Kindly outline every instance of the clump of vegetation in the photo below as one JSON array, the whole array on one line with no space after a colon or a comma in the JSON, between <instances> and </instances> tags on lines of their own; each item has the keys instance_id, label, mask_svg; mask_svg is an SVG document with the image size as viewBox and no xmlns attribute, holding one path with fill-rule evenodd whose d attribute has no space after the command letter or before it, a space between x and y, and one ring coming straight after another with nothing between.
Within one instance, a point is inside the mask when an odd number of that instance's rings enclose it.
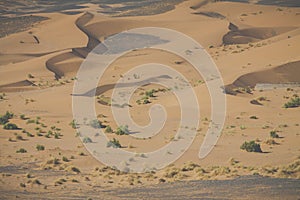
<instances>
[{"instance_id":1,"label":"clump of vegetation","mask_svg":"<svg viewBox=\"0 0 300 200\"><path fill-rule=\"evenodd\" d=\"M261 144L256 143L255 141L251 141L249 142L245 141L240 147L240 149L245 150L248 152L262 152L260 145Z\"/></svg>"},{"instance_id":2,"label":"clump of vegetation","mask_svg":"<svg viewBox=\"0 0 300 200\"><path fill-rule=\"evenodd\" d=\"M20 117L20 119L25 120L27 119L25 115L26 114L21 114Z\"/></svg>"},{"instance_id":3,"label":"clump of vegetation","mask_svg":"<svg viewBox=\"0 0 300 200\"><path fill-rule=\"evenodd\" d=\"M277 145L278 143L273 139L268 139L268 141L267 139L265 143L269 145Z\"/></svg>"},{"instance_id":4,"label":"clump of vegetation","mask_svg":"<svg viewBox=\"0 0 300 200\"><path fill-rule=\"evenodd\" d=\"M102 125L100 121L96 119L92 120L91 120L89 124L90 126L96 129L102 128Z\"/></svg>"},{"instance_id":5,"label":"clump of vegetation","mask_svg":"<svg viewBox=\"0 0 300 200\"><path fill-rule=\"evenodd\" d=\"M74 166L70 166L65 170L77 173L80 173L80 170L76 167Z\"/></svg>"},{"instance_id":6,"label":"clump of vegetation","mask_svg":"<svg viewBox=\"0 0 300 200\"><path fill-rule=\"evenodd\" d=\"M250 119L258 119L258 117L256 116L250 116Z\"/></svg>"},{"instance_id":7,"label":"clump of vegetation","mask_svg":"<svg viewBox=\"0 0 300 200\"><path fill-rule=\"evenodd\" d=\"M73 119L70 123L69 125L74 129L78 128L77 127L77 124L75 120Z\"/></svg>"},{"instance_id":8,"label":"clump of vegetation","mask_svg":"<svg viewBox=\"0 0 300 200\"><path fill-rule=\"evenodd\" d=\"M116 134L119 135L128 135L129 133L128 126L126 125L124 126L122 125L118 127L116 131Z\"/></svg>"},{"instance_id":9,"label":"clump of vegetation","mask_svg":"<svg viewBox=\"0 0 300 200\"><path fill-rule=\"evenodd\" d=\"M112 126L107 125L109 126L106 126L105 131L105 133L112 133L113 131L111 127Z\"/></svg>"},{"instance_id":10,"label":"clump of vegetation","mask_svg":"<svg viewBox=\"0 0 300 200\"><path fill-rule=\"evenodd\" d=\"M92 139L88 137L84 137L82 141L84 142L82 143L92 143Z\"/></svg>"},{"instance_id":11,"label":"clump of vegetation","mask_svg":"<svg viewBox=\"0 0 300 200\"><path fill-rule=\"evenodd\" d=\"M26 187L25 183L20 183L20 187Z\"/></svg>"},{"instance_id":12,"label":"clump of vegetation","mask_svg":"<svg viewBox=\"0 0 300 200\"><path fill-rule=\"evenodd\" d=\"M16 135L16 140L24 140L22 136L20 135Z\"/></svg>"},{"instance_id":13,"label":"clump of vegetation","mask_svg":"<svg viewBox=\"0 0 300 200\"><path fill-rule=\"evenodd\" d=\"M284 104L284 108L292 108L299 107L300 105L300 98L298 97L294 97L296 98L291 98L290 101Z\"/></svg>"},{"instance_id":14,"label":"clump of vegetation","mask_svg":"<svg viewBox=\"0 0 300 200\"><path fill-rule=\"evenodd\" d=\"M279 136L276 131L275 132L274 130L270 132L270 137L273 138L279 138Z\"/></svg>"},{"instance_id":15,"label":"clump of vegetation","mask_svg":"<svg viewBox=\"0 0 300 200\"><path fill-rule=\"evenodd\" d=\"M43 145L38 144L36 147L36 148L38 151L42 151L46 149L45 148Z\"/></svg>"},{"instance_id":16,"label":"clump of vegetation","mask_svg":"<svg viewBox=\"0 0 300 200\"><path fill-rule=\"evenodd\" d=\"M35 77L31 74L28 74L27 77L31 79L32 78L33 78Z\"/></svg>"},{"instance_id":17,"label":"clump of vegetation","mask_svg":"<svg viewBox=\"0 0 300 200\"><path fill-rule=\"evenodd\" d=\"M9 119L13 118L14 114L8 111L4 114L5 115L0 116L0 124L4 125L5 124L9 122Z\"/></svg>"},{"instance_id":18,"label":"clump of vegetation","mask_svg":"<svg viewBox=\"0 0 300 200\"><path fill-rule=\"evenodd\" d=\"M69 162L69 159L67 157L63 156L62 159L64 162Z\"/></svg>"},{"instance_id":19,"label":"clump of vegetation","mask_svg":"<svg viewBox=\"0 0 300 200\"><path fill-rule=\"evenodd\" d=\"M8 123L4 125L3 128L7 130L18 130L19 129L17 125L12 123Z\"/></svg>"},{"instance_id":20,"label":"clump of vegetation","mask_svg":"<svg viewBox=\"0 0 300 200\"><path fill-rule=\"evenodd\" d=\"M4 100L6 95L5 93L1 94L0 95L0 100Z\"/></svg>"},{"instance_id":21,"label":"clump of vegetation","mask_svg":"<svg viewBox=\"0 0 300 200\"><path fill-rule=\"evenodd\" d=\"M22 148L20 148L20 149L15 152L18 153L26 153L28 151L26 149Z\"/></svg>"},{"instance_id":22,"label":"clump of vegetation","mask_svg":"<svg viewBox=\"0 0 300 200\"><path fill-rule=\"evenodd\" d=\"M146 91L145 94L147 97L154 97L154 93L157 91L155 89L151 89L153 90Z\"/></svg>"},{"instance_id":23,"label":"clump of vegetation","mask_svg":"<svg viewBox=\"0 0 300 200\"><path fill-rule=\"evenodd\" d=\"M120 148L122 147L120 143L117 139L114 138L107 143L107 147Z\"/></svg>"}]
</instances>

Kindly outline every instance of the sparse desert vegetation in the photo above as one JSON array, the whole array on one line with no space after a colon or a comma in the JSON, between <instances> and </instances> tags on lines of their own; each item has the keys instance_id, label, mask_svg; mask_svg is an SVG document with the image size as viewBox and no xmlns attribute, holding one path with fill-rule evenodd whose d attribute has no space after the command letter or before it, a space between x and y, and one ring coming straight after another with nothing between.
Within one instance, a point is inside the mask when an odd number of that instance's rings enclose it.
<instances>
[{"instance_id":1,"label":"sparse desert vegetation","mask_svg":"<svg viewBox=\"0 0 300 200\"><path fill-rule=\"evenodd\" d=\"M243 143L240 148L243 150L246 150L248 152L262 152L260 145L261 144L259 144L254 141L251 141L247 142L247 141Z\"/></svg>"},{"instance_id":2,"label":"sparse desert vegetation","mask_svg":"<svg viewBox=\"0 0 300 200\"><path fill-rule=\"evenodd\" d=\"M292 7L286 8L287 2L271 1L266 5L264 1L238 2L180 0L152 1L101 1L101 7L94 1L79 0L71 5L69 1L31 1L11 1L2 1L0 39L0 160L0 199L37 199L42 198L65 199L124 199L153 198L149 195L155 192L154 198L161 199L180 198L184 199L213 198L235 199L245 196L250 199L297 199L299 195L288 196L297 190L300 177L299 164L299 117L300 97L299 80L299 8ZM110 36L115 36L124 31L127 40L135 40L122 47L122 40L105 54L121 55L107 66L101 77L95 71L103 68L101 59L95 68L91 64L89 77L84 78L77 72L84 72L81 67L91 56L100 56L106 48L95 49L95 55L90 51L97 46L102 46ZM173 47L171 41L172 35L151 36L147 34L131 34L130 30L142 26L170 28L189 36L202 46L193 45L175 37L182 50L182 56L162 49L151 48L151 45ZM131 155L117 160L121 167L105 165L97 156L115 159L109 152L129 151ZM205 159L199 159L200 146L208 137L219 138ZM214 118L222 115L218 98L213 100L214 92L225 93L226 109L224 127ZM198 69L191 57L200 52L206 52L211 60L204 60L198 67L216 66L218 74L212 74L210 68ZM73 113L77 98L83 106L86 100L94 101L93 110L81 108L79 115ZM175 149L167 149L161 153L159 163L149 162L155 152L170 143L174 144ZM117 110L131 117L133 123L116 120ZM191 103L186 86L190 86L196 97L196 106ZM148 172L134 173L131 168L135 163ZM98 84L77 90L73 87L86 82ZM194 141L188 149L179 146L191 137ZM222 127L221 136L207 135L209 130L214 131ZM212 90L209 86L213 85L221 79L225 85ZM181 97L189 102L185 110L181 110ZM189 114L195 112L197 105L200 109L199 116L194 118ZM103 152L93 148L100 144L107 147ZM157 134L148 132L149 125L154 125ZM117 54L132 46L136 48L124 54ZM176 156L176 151L183 154L173 162L169 159ZM115 94L127 102L119 105ZM39 15L45 16L42 22L38 20L31 23ZM164 68L153 68L155 63L160 63ZM162 108L165 113L166 122L160 114ZM141 138L144 129L147 134L146 138ZM190 124L195 120L199 122L198 126ZM150 64L146 70L142 69L146 63ZM195 130L195 138L188 134ZM91 121L90 115L98 117ZM164 70L168 68L178 74ZM291 179L270 179L275 177ZM232 180L219 182L214 180ZM130 93L130 100L125 98ZM159 122L160 127L152 122ZM182 129L182 134L176 134ZM241 182L245 184L234 185Z\"/></svg>"}]
</instances>

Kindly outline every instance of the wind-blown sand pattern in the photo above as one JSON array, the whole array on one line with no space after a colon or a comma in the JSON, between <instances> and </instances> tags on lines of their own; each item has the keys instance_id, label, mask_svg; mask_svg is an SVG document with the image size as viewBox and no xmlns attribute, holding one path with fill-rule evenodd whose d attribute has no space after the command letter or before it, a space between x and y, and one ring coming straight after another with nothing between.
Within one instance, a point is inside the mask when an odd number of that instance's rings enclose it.
<instances>
[{"instance_id":1,"label":"wind-blown sand pattern","mask_svg":"<svg viewBox=\"0 0 300 200\"><path fill-rule=\"evenodd\" d=\"M200 186L214 184L220 187L220 192L214 193L214 188L210 187L198 193L191 192L186 198L255 198L255 193L232 192L233 196L225 196L224 190L232 185L242 191L246 191L245 184L256 188L258 198L270 199L277 198L259 189L270 186L270 193L277 194L279 199L299 199L300 157L300 111L300 105L289 108L284 107L286 103L298 98L300 94L300 8L291 1L281 2L277 5L267 5L269 1L220 2L210 1L188 0L189 1L141 2L138 7L132 2L78 1L78 6L63 0L61 8L54 3L34 5L29 0L13 6L9 0L0 4L4 22L10 22L10 28L0 32L0 115L4 115L7 110L15 115L7 123L15 123L20 128L15 130L6 130L1 124L0 139L0 195L1 199L30 199L43 197L48 198L101 199L176 199ZM221 136L212 152L201 161L198 157L199 148L209 127L211 112L211 103L209 94L203 79L187 61L180 57L165 51L152 49L141 49L132 51L113 62L105 72L96 89L95 106L99 121L117 131L117 125L113 118L110 107L113 103L111 96L116 83L127 72L134 67L146 63L160 63L171 67L184 75L195 90L201 110L200 126L196 128L197 135L191 147L173 164L159 171L140 174L125 173L105 166L99 162L85 149L72 124L72 102L73 88L80 65L92 50L110 36L128 30L141 27L162 27L172 29L186 34L201 44L211 56L220 71L224 82L227 101L226 122ZM156 103L163 105L168 115L168 120L159 134L144 140L133 138L127 135L117 135L113 133L106 133L109 139L117 138L125 150L139 153L152 151L161 147L172 141L179 126L180 114L179 104L172 90L153 84L148 84L136 90L128 106L132 117L138 125L147 125L150 120L147 114L150 107ZM239 149L244 142L252 140L261 145L262 153L249 152ZM282 87L274 89L254 89L261 84L290 84L290 87ZM153 88L157 90L148 104L139 104L145 93ZM17 19L22 16L26 22L24 26L18 27ZM169 193L178 194L177 198L162 193L164 188ZM162 188L153 198L146 195ZM213 180L229 180L229 182L209 182ZM281 179L260 178L261 176L274 177ZM284 188L278 189L277 184L282 184ZM270 132L274 132L278 135L271 137ZM261 181L259 185L255 185L255 180ZM27 152L20 153L21 148ZM22 9L25 5L29 9ZM157 78L169 78L164 76Z\"/></svg>"}]
</instances>

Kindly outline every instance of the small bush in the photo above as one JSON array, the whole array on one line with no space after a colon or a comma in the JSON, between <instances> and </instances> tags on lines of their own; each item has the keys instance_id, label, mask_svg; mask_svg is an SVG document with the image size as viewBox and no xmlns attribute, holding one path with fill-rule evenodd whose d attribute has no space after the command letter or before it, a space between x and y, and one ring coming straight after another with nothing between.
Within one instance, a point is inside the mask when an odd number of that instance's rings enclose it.
<instances>
[{"instance_id":1,"label":"small bush","mask_svg":"<svg viewBox=\"0 0 300 200\"><path fill-rule=\"evenodd\" d=\"M35 120L28 119L26 123L26 124L35 123Z\"/></svg>"},{"instance_id":2,"label":"small bush","mask_svg":"<svg viewBox=\"0 0 300 200\"><path fill-rule=\"evenodd\" d=\"M261 144L259 144L254 141L249 141L251 142L245 142L241 145L240 149L245 150L248 152L262 152L260 145Z\"/></svg>"},{"instance_id":3,"label":"small bush","mask_svg":"<svg viewBox=\"0 0 300 200\"><path fill-rule=\"evenodd\" d=\"M39 145L39 143L36 147L36 148L38 151L42 151L46 149L45 148L43 145Z\"/></svg>"},{"instance_id":4,"label":"small bush","mask_svg":"<svg viewBox=\"0 0 300 200\"><path fill-rule=\"evenodd\" d=\"M59 135L60 137L60 134L56 132L54 135L55 140L56 139L60 139Z\"/></svg>"},{"instance_id":5,"label":"small bush","mask_svg":"<svg viewBox=\"0 0 300 200\"><path fill-rule=\"evenodd\" d=\"M113 138L113 140L111 140L107 143L107 147L120 148L122 147L120 143L117 139Z\"/></svg>"},{"instance_id":6,"label":"small bush","mask_svg":"<svg viewBox=\"0 0 300 200\"><path fill-rule=\"evenodd\" d=\"M62 159L64 162L69 162L69 159L67 157L63 156Z\"/></svg>"},{"instance_id":7,"label":"small bush","mask_svg":"<svg viewBox=\"0 0 300 200\"><path fill-rule=\"evenodd\" d=\"M156 92L153 88L152 90L146 91L145 94L147 97L154 97L154 93Z\"/></svg>"},{"instance_id":8,"label":"small bush","mask_svg":"<svg viewBox=\"0 0 300 200\"><path fill-rule=\"evenodd\" d=\"M3 128L7 130L18 130L19 129L17 125L12 123L8 123L4 125Z\"/></svg>"},{"instance_id":9,"label":"small bush","mask_svg":"<svg viewBox=\"0 0 300 200\"><path fill-rule=\"evenodd\" d=\"M294 97L296 98L293 98L288 102L284 104L284 108L292 108L299 107L300 105L300 98L298 97Z\"/></svg>"},{"instance_id":10,"label":"small bush","mask_svg":"<svg viewBox=\"0 0 300 200\"><path fill-rule=\"evenodd\" d=\"M20 187L25 187L27 186L23 183L20 183Z\"/></svg>"},{"instance_id":11,"label":"small bush","mask_svg":"<svg viewBox=\"0 0 300 200\"><path fill-rule=\"evenodd\" d=\"M112 133L113 132L112 128L108 125L105 129L105 133Z\"/></svg>"},{"instance_id":12,"label":"small bush","mask_svg":"<svg viewBox=\"0 0 300 200\"><path fill-rule=\"evenodd\" d=\"M80 173L80 171L77 167L73 166L70 166L66 169L69 171L77 173Z\"/></svg>"},{"instance_id":13,"label":"small bush","mask_svg":"<svg viewBox=\"0 0 300 200\"><path fill-rule=\"evenodd\" d=\"M92 139L88 137L84 137L83 139L83 143L92 143Z\"/></svg>"},{"instance_id":14,"label":"small bush","mask_svg":"<svg viewBox=\"0 0 300 200\"><path fill-rule=\"evenodd\" d=\"M28 74L27 77L31 79L32 78L33 78L35 77L31 74Z\"/></svg>"},{"instance_id":15,"label":"small bush","mask_svg":"<svg viewBox=\"0 0 300 200\"><path fill-rule=\"evenodd\" d=\"M25 120L27 119L25 115L23 114L21 114L20 117L20 119Z\"/></svg>"},{"instance_id":16,"label":"small bush","mask_svg":"<svg viewBox=\"0 0 300 200\"><path fill-rule=\"evenodd\" d=\"M20 149L15 152L18 153L26 153L28 151L26 149L22 148L20 148Z\"/></svg>"},{"instance_id":17,"label":"small bush","mask_svg":"<svg viewBox=\"0 0 300 200\"><path fill-rule=\"evenodd\" d=\"M69 125L74 129L78 128L75 126L77 125L75 120L73 119L70 123Z\"/></svg>"},{"instance_id":18,"label":"small bush","mask_svg":"<svg viewBox=\"0 0 300 200\"><path fill-rule=\"evenodd\" d=\"M256 116L250 116L250 119L258 119L258 117Z\"/></svg>"},{"instance_id":19,"label":"small bush","mask_svg":"<svg viewBox=\"0 0 300 200\"><path fill-rule=\"evenodd\" d=\"M269 145L277 145L278 143L273 139L268 139L268 141L267 139L265 143Z\"/></svg>"},{"instance_id":20,"label":"small bush","mask_svg":"<svg viewBox=\"0 0 300 200\"><path fill-rule=\"evenodd\" d=\"M102 125L100 121L96 119L95 120L91 120L89 124L90 126L96 129L101 128L102 128Z\"/></svg>"},{"instance_id":21,"label":"small bush","mask_svg":"<svg viewBox=\"0 0 300 200\"><path fill-rule=\"evenodd\" d=\"M22 136L20 135L16 135L16 140L24 140Z\"/></svg>"},{"instance_id":22,"label":"small bush","mask_svg":"<svg viewBox=\"0 0 300 200\"><path fill-rule=\"evenodd\" d=\"M279 138L279 135L275 132L277 131L271 131L270 133L270 137L273 138Z\"/></svg>"},{"instance_id":23,"label":"small bush","mask_svg":"<svg viewBox=\"0 0 300 200\"><path fill-rule=\"evenodd\" d=\"M116 131L116 134L119 135L128 135L129 133L128 126L126 125L124 126L119 126Z\"/></svg>"},{"instance_id":24,"label":"small bush","mask_svg":"<svg viewBox=\"0 0 300 200\"><path fill-rule=\"evenodd\" d=\"M7 111L3 116L0 116L0 124L4 125L5 124L9 121L9 119L13 118L14 114Z\"/></svg>"}]
</instances>

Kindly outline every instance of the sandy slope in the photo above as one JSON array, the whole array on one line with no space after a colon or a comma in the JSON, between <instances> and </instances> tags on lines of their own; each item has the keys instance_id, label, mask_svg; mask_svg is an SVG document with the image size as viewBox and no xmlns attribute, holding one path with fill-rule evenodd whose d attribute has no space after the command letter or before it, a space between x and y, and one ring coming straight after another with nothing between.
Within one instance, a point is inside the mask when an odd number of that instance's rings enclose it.
<instances>
[{"instance_id":1,"label":"sandy slope","mask_svg":"<svg viewBox=\"0 0 300 200\"><path fill-rule=\"evenodd\" d=\"M273 83L300 82L300 31L300 8L283 8L279 10L274 6L267 6L222 2L199 5L197 0L182 2L173 10L159 15L113 18L91 11L75 15L52 13L40 14L50 18L27 31L10 35L0 39L0 92L5 92L4 100L0 100L0 114L10 111L16 115L11 121L35 136L31 138L20 130L12 131L0 129L1 172L3 176L1 183L1 190L24 190L40 192L54 191L59 188L77 192L95 187L121 187L125 185L137 185L150 184L167 181L198 179L225 179L247 174L259 174L273 176L300 178L299 165L299 108L284 109L282 105L295 95L300 95L299 88L262 91L242 92L247 88L253 89L256 83ZM133 28L154 26L170 28L182 32L196 40L209 52L219 68L225 84L232 90L240 89L239 95L227 95L227 112L226 123L221 137L213 151L204 160L199 160L197 155L209 124L210 110L210 98L201 76L197 74L190 64L177 56L167 52L146 49L131 52L116 60L105 73L97 88L97 96L104 95L95 104L99 120L115 130L116 126L109 106L106 102L111 95L114 85L122 75L133 67L143 63L154 62L165 64L179 71L187 77L195 89L201 108L201 124L197 136L189 150L172 166L155 174L138 175L124 174L105 168L87 152L69 124L72 119L72 92L74 79L82 61L92 49L110 35ZM164 105L170 119L160 134L148 140L139 140L126 136L107 135L110 138L118 138L126 150L137 152L151 151L163 146L171 140L178 126L180 114L178 102L172 92L158 92L153 102ZM145 106L136 104L136 100L140 99L142 91L157 88L154 84L140 88L132 97L130 112L136 122L143 125L149 123L149 117L145 114L153 103ZM264 153L250 153L240 150L241 143L255 139L260 144ZM280 138L274 139L278 144L272 145L266 144L271 130L277 130ZM28 123L18 117L22 114L31 119L41 118L38 123ZM206 16L198 12L218 13L226 18ZM183 170L189 162L200 164L189 170ZM36 144L42 144L47 148L43 151L36 151ZM70 166L75 166L82 171L78 174L70 170ZM27 149L27 153L21 154L16 152L21 147ZM58 132L58 140L53 134L47 135L48 131ZM260 105L254 105L249 102L259 99ZM41 180L42 186L33 182L35 178ZM175 175L169 177L169 171L176 171ZM52 163L54 158L59 158L59 163ZM26 173L30 173L35 177L30 179ZM39 39L40 43L36 43L33 35ZM63 155L68 158L68 162L62 160ZM24 183L26 188L20 187L19 183ZM64 178L67 182L62 181L58 183L60 178ZM249 119L254 115L259 119ZM22 140L15 135L22 135Z\"/></svg>"}]
</instances>

